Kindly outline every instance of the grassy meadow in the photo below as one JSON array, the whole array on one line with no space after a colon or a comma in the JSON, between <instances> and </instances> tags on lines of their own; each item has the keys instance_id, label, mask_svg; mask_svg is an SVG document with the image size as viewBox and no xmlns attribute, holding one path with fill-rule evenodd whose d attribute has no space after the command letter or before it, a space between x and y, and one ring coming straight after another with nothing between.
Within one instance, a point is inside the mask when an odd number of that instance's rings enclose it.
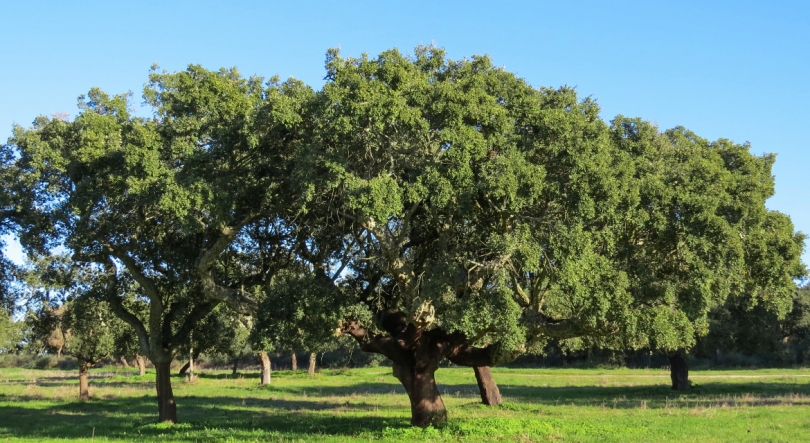
<instances>
[{"instance_id":1,"label":"grassy meadow","mask_svg":"<svg viewBox=\"0 0 810 443\"><path fill-rule=\"evenodd\" d=\"M142 377L120 369L102 368L91 373L91 402L77 401L78 383L76 373L54 370L0 369L0 441L133 441L138 442L273 441L296 442L389 441L401 443L412 441L457 441L686 442L810 442L810 369L691 371L694 389L685 395L669 390L669 372L658 369L492 369L506 402L498 407L481 406L471 368L443 368L436 374L451 421L443 427L422 429L409 426L408 398L387 367L358 369L321 371L311 378L304 372L276 371L269 387L258 387L258 371L246 371L234 377L227 371L204 371L195 382L187 382L178 375L173 381L180 423L173 426L155 423L157 413L153 373Z\"/></svg>"}]
</instances>

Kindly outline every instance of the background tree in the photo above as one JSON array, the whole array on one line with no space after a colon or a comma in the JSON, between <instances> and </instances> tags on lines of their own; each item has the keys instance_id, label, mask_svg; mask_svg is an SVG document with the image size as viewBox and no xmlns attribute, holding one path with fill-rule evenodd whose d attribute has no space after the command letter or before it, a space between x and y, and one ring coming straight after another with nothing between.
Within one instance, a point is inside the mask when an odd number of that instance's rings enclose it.
<instances>
[{"instance_id":1,"label":"background tree","mask_svg":"<svg viewBox=\"0 0 810 443\"><path fill-rule=\"evenodd\" d=\"M648 348L662 351L670 356L673 389L684 390L689 388L688 373L684 355L697 339L708 332L709 314L713 309L723 306L728 298L745 298L750 306L760 304L780 317L788 311L795 288L794 280L806 272L800 260L804 236L795 232L788 216L765 208L765 200L773 194L772 155L753 156L748 145L738 145L722 139L712 143L681 127L660 133L651 123L619 116L613 121L612 132L614 143L633 158L636 190L640 203L628 212L625 233L617 244L617 258L627 276L634 299L632 305L633 319L616 334L592 341L602 347Z\"/></svg>"},{"instance_id":2,"label":"background tree","mask_svg":"<svg viewBox=\"0 0 810 443\"><path fill-rule=\"evenodd\" d=\"M807 287L797 288L793 297L791 309L783 319L756 298L739 296L728 298L725 304L712 310L709 315L709 331L705 336L698 339L695 349L697 355L714 360L718 364L740 363L739 357L747 358L749 364L766 365L787 365L802 364L808 361L810 345L810 292Z\"/></svg>"},{"instance_id":3,"label":"background tree","mask_svg":"<svg viewBox=\"0 0 810 443\"><path fill-rule=\"evenodd\" d=\"M304 351L310 354L308 372L310 376L314 375L316 353L325 351L334 340L334 327L340 321L340 307L336 290L324 290L324 285L316 282L313 270L300 267L287 269L275 275L271 283L264 288L264 293L251 334L253 343L259 349L290 352Z\"/></svg>"},{"instance_id":4,"label":"background tree","mask_svg":"<svg viewBox=\"0 0 810 443\"><path fill-rule=\"evenodd\" d=\"M23 338L23 326L21 321L14 321L12 315L4 309L0 309L0 355L6 355L19 352L21 348L21 342Z\"/></svg>"},{"instance_id":5,"label":"background tree","mask_svg":"<svg viewBox=\"0 0 810 443\"><path fill-rule=\"evenodd\" d=\"M249 343L250 328L252 324L252 317L243 315L229 309L225 306L221 306L213 314L218 316L218 338L211 350L212 354L223 356L229 361L232 366L232 374L236 375L238 371L238 367L240 360L244 355L252 353Z\"/></svg>"},{"instance_id":6,"label":"background tree","mask_svg":"<svg viewBox=\"0 0 810 443\"><path fill-rule=\"evenodd\" d=\"M96 299L90 294L84 294L67 303L63 319L66 331L65 345L69 353L77 358L79 366L79 398L84 401L89 400L88 371L91 367L111 355L115 348L115 331L124 325L114 325L122 322L110 313L106 304Z\"/></svg>"},{"instance_id":7,"label":"background tree","mask_svg":"<svg viewBox=\"0 0 810 443\"><path fill-rule=\"evenodd\" d=\"M233 373L236 374L239 357L249 350L248 343L249 330L244 323L250 323L250 318L232 310L223 305L219 305L209 314L192 330L188 341L178 346L180 355L191 355L190 360L178 371L181 375L186 374L192 364L192 360L196 360L201 354L221 355L226 357L233 366Z\"/></svg>"},{"instance_id":8,"label":"background tree","mask_svg":"<svg viewBox=\"0 0 810 443\"><path fill-rule=\"evenodd\" d=\"M61 358L65 342L65 327L63 321L65 310L65 304L74 292L80 289L84 282L81 268L74 265L70 257L64 254L34 255L20 270L20 276L15 293L16 302L27 307L26 324L26 340L29 350L36 354L47 353L56 355L57 359Z\"/></svg>"}]
</instances>

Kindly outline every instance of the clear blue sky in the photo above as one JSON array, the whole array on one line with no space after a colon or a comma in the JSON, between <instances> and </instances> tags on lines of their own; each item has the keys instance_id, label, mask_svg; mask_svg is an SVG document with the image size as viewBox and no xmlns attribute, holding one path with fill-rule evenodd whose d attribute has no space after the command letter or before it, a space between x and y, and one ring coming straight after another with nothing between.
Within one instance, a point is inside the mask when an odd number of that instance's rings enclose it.
<instances>
[{"instance_id":1,"label":"clear blue sky","mask_svg":"<svg viewBox=\"0 0 810 443\"><path fill-rule=\"evenodd\" d=\"M738 142L750 141L754 153L777 152L775 170L777 194L768 202L769 207L790 214L797 229L810 234L810 151L807 132L810 120L810 2L715 1L683 2L401 1L397 2L217 1L8 1L0 1L0 141L8 138L13 123L28 125L38 114L76 113L76 97L95 85L113 94L132 90L138 98L152 62L174 72L193 62L211 68L236 66L244 74L294 76L318 88L322 84L325 49L339 46L344 55L376 54L393 46L409 53L415 45L434 43L445 48L452 59L483 53L536 86L574 85L582 96L594 96L602 106L602 118L609 120L618 113L656 121L661 129L682 125L709 139L728 138ZM810 264L810 252L804 252L804 262Z\"/></svg>"}]
</instances>

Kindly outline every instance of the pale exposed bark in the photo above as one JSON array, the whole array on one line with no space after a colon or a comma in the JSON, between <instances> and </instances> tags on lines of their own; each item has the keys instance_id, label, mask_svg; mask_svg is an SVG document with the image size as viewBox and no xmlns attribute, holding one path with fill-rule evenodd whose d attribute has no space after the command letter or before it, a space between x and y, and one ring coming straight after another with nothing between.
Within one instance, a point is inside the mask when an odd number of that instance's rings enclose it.
<instances>
[{"instance_id":1,"label":"pale exposed bark","mask_svg":"<svg viewBox=\"0 0 810 443\"><path fill-rule=\"evenodd\" d=\"M266 352L260 352L261 366L261 378L260 385L269 385L271 382L271 362L269 357Z\"/></svg>"},{"instance_id":2,"label":"pale exposed bark","mask_svg":"<svg viewBox=\"0 0 810 443\"><path fill-rule=\"evenodd\" d=\"M315 372L317 356L317 353L310 353L309 360L308 370L307 372L310 377L314 376Z\"/></svg>"},{"instance_id":3,"label":"pale exposed bark","mask_svg":"<svg viewBox=\"0 0 810 443\"><path fill-rule=\"evenodd\" d=\"M187 371L185 375L186 375L186 380L189 381L193 381L195 376L194 371L194 364L195 356L192 348L189 352L188 370Z\"/></svg>"},{"instance_id":4,"label":"pale exposed bark","mask_svg":"<svg viewBox=\"0 0 810 443\"><path fill-rule=\"evenodd\" d=\"M295 353L294 352L291 356L291 369L293 372L297 371L298 367L297 366L297 357Z\"/></svg>"},{"instance_id":5,"label":"pale exposed bark","mask_svg":"<svg viewBox=\"0 0 810 443\"><path fill-rule=\"evenodd\" d=\"M86 362L80 361L79 364L79 398L81 401L85 401L89 400L88 372L90 364Z\"/></svg>"},{"instance_id":6,"label":"pale exposed bark","mask_svg":"<svg viewBox=\"0 0 810 443\"><path fill-rule=\"evenodd\" d=\"M145 362L144 358L140 355L136 353L136 361L139 371L139 376L144 376L145 374Z\"/></svg>"}]
</instances>

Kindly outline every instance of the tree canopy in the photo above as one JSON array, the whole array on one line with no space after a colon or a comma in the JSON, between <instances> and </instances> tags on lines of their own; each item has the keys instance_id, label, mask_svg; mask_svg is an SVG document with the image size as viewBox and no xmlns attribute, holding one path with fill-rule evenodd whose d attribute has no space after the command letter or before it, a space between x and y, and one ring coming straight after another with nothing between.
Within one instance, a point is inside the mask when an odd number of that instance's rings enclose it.
<instances>
[{"instance_id":1,"label":"tree canopy","mask_svg":"<svg viewBox=\"0 0 810 443\"><path fill-rule=\"evenodd\" d=\"M579 98L573 88L534 87L483 57L449 61L441 48L419 47L411 57L391 49L376 57L344 58L335 50L327 52L325 85L317 91L299 81L242 77L235 69L211 71L193 65L177 74L153 70L143 96L155 111L149 119L129 114L129 95L111 96L95 88L78 100L82 111L73 121L40 117L31 128L17 127L3 150L4 175L17 177L0 200L13 226L30 252L62 245L79 260L106 271L104 299L113 312L137 331L140 349L156 364L160 420L177 421L167 366L190 332L223 303L238 313L257 315L253 341L267 347L282 341L311 350L330 333L350 334L364 350L388 356L411 400L413 424L423 425L447 419L433 375L443 359L475 368L502 364L525 352L539 352L550 338L624 349L653 348L672 353L688 348L707 330L707 314L730 297L745 297L783 315L791 303L795 279L806 272L799 259L804 240L785 215L765 209L764 202L773 192L772 155L754 156L749 147L721 139L711 143L682 128L661 132L652 123L620 116L606 124L595 100ZM123 288L131 281L149 307L146 319L127 309Z\"/></svg>"}]
</instances>

